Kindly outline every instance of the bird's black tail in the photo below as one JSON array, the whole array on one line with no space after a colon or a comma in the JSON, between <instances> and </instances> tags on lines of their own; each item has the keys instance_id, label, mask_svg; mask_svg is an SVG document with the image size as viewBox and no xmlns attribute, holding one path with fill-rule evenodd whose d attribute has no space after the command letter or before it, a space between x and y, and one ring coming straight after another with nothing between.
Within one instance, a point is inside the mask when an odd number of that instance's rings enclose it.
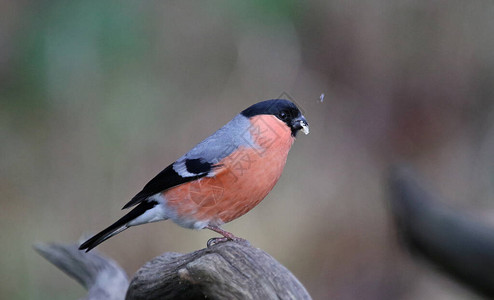
<instances>
[{"instance_id":1,"label":"bird's black tail","mask_svg":"<svg viewBox=\"0 0 494 300\"><path fill-rule=\"evenodd\" d=\"M95 235L80 245L79 250L84 250L89 251L104 241L117 234L125 230L130 227L129 222L130 222L140 216L148 210L153 208L158 203L154 201L143 201L136 207L131 211L113 224L99 233Z\"/></svg>"}]
</instances>

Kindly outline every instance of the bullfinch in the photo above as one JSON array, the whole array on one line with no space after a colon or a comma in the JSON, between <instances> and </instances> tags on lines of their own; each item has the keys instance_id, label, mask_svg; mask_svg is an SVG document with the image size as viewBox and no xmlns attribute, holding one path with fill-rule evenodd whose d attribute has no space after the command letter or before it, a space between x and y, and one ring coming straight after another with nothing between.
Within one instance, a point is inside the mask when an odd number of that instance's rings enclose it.
<instances>
[{"instance_id":1,"label":"bullfinch","mask_svg":"<svg viewBox=\"0 0 494 300\"><path fill-rule=\"evenodd\" d=\"M210 229L224 236L210 240L207 244L231 240L242 240L219 227L245 214L263 200L272 189L280 177L286 162L288 153L299 131L309 134L308 122L294 103L283 99L273 99L257 103L244 110L216 132L198 144L188 152L163 170L146 184L143 189L126 204L123 209L134 207L131 211L110 226L83 243L78 249L88 251L109 238L133 226L170 219L182 227L193 229Z\"/></svg>"}]
</instances>

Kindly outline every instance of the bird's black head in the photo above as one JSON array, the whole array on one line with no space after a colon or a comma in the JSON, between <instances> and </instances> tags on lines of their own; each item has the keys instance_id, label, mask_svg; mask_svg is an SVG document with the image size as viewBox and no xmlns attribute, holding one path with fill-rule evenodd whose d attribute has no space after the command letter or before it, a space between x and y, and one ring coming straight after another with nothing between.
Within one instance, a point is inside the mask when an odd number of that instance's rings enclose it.
<instances>
[{"instance_id":1,"label":"bird's black head","mask_svg":"<svg viewBox=\"0 0 494 300\"><path fill-rule=\"evenodd\" d=\"M309 128L308 123L305 118L295 104L290 101L282 99L274 99L260 102L253 105L241 112L242 115L249 118L258 115L273 115L286 124L291 130L294 137L296 134L301 129L305 134L309 134Z\"/></svg>"}]
</instances>

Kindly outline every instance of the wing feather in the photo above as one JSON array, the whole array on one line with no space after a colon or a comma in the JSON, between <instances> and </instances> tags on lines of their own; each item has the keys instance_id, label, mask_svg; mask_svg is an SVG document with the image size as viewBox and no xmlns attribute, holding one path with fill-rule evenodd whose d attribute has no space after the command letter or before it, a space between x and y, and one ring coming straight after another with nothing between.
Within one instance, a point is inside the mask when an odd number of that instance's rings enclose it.
<instances>
[{"instance_id":1,"label":"wing feather","mask_svg":"<svg viewBox=\"0 0 494 300\"><path fill-rule=\"evenodd\" d=\"M163 170L146 184L143 189L130 200L122 209L128 208L138 204L149 197L153 195L178 185L192 181L198 179L207 175L207 172L203 173L196 174L190 173L194 176L182 176L173 169L175 163L170 165Z\"/></svg>"}]
</instances>

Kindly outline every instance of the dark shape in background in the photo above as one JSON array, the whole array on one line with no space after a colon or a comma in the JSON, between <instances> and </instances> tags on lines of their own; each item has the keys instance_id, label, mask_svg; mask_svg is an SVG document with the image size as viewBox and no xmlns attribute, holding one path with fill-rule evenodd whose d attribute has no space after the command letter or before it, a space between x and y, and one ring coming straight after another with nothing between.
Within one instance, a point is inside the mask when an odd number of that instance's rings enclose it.
<instances>
[{"instance_id":1,"label":"dark shape in background","mask_svg":"<svg viewBox=\"0 0 494 300\"><path fill-rule=\"evenodd\" d=\"M450 275L459 282L469 287L483 296L494 297L494 228L476 219L474 215L469 215L464 212L450 208L441 203L438 198L424 188L415 174L408 168L401 166L393 169L390 179L391 196L390 201L393 216L398 226L398 232L403 240L414 253L420 255L440 267L446 273Z\"/></svg>"}]
</instances>

